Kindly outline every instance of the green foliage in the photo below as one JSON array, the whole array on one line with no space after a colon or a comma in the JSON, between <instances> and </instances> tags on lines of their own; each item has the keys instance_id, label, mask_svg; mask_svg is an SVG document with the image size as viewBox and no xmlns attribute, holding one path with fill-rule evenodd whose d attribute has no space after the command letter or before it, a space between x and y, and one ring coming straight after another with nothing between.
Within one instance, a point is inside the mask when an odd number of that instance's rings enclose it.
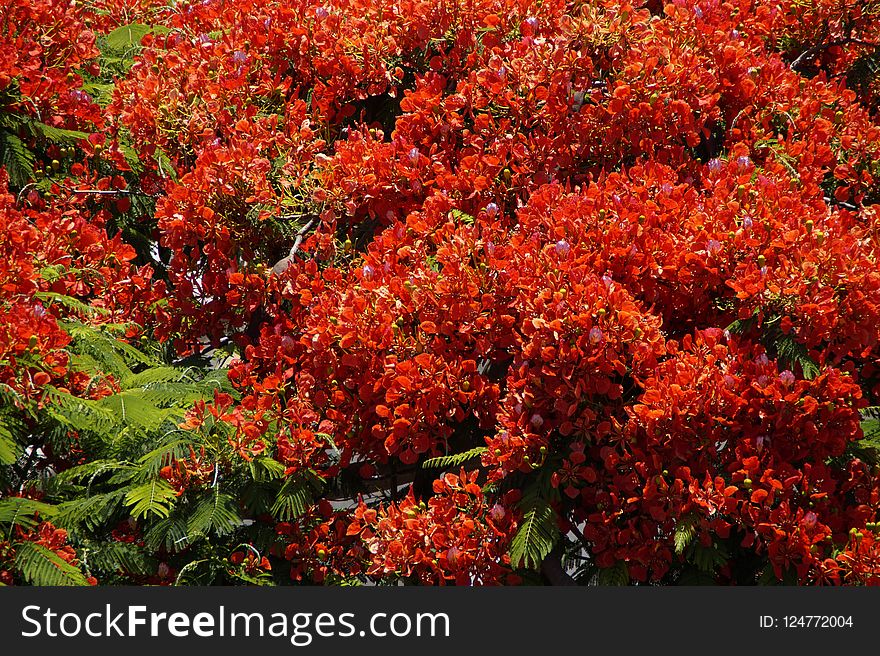
<instances>
[{"instance_id":1,"label":"green foliage","mask_svg":"<svg viewBox=\"0 0 880 656\"><path fill-rule=\"evenodd\" d=\"M730 557L726 546L722 543L718 542L713 542L710 546L705 546L698 541L692 541L688 547L685 553L686 560L691 563L699 570L706 573L713 573L719 567L724 565Z\"/></svg>"},{"instance_id":2,"label":"green foliage","mask_svg":"<svg viewBox=\"0 0 880 656\"><path fill-rule=\"evenodd\" d=\"M122 26L112 31L104 37L104 46L106 49L118 52L124 52L139 47L143 37L150 33L159 34L167 33L169 29L158 26L151 26L137 23Z\"/></svg>"},{"instance_id":3,"label":"green foliage","mask_svg":"<svg viewBox=\"0 0 880 656\"><path fill-rule=\"evenodd\" d=\"M550 553L560 537L560 532L557 525L557 514L547 499L542 496L542 489L536 485L523 496L519 506L523 516L516 534L511 542L509 553L512 565L518 568L522 567L534 569L538 569L546 556Z\"/></svg>"},{"instance_id":4,"label":"green foliage","mask_svg":"<svg viewBox=\"0 0 880 656\"><path fill-rule=\"evenodd\" d=\"M32 499L20 497L11 497L0 500L0 535L7 539L12 535L13 529L17 526L28 530L34 528L38 523L37 514L43 518L51 518L54 514L56 509L52 505Z\"/></svg>"},{"instance_id":5,"label":"green foliage","mask_svg":"<svg viewBox=\"0 0 880 656\"><path fill-rule=\"evenodd\" d=\"M246 464L235 455L227 440L230 427L208 421L203 430L185 430L179 425L196 400L212 400L216 391L234 394L224 370L176 366L161 361L161 349L124 341L121 336L126 326L93 326L73 321L60 322L73 338L68 348L72 369L88 372L96 385L104 381L117 389L96 399L77 395L59 387L46 386L40 402L18 398L19 409L12 405L0 409L0 461L5 481L26 453L42 454L47 447L56 452L68 452L73 439L88 457L81 463L28 481L32 489L42 495L42 501L16 497L0 500L0 524L6 536L13 536L15 527L32 532L44 519L68 531L69 539L86 566L103 580L122 582L156 573L157 560L149 554L161 549L172 557L205 542L230 538L244 524L238 500L247 481L270 485L280 516L293 517L305 512L322 486L312 474L284 481L284 465L264 456ZM57 554L27 546L29 540L20 540L15 546L15 566L24 580L39 585L83 582L78 567L57 564ZM183 494L162 475L163 468L190 457L215 466L212 484L191 485ZM144 538L143 548L116 541L108 531L133 520ZM221 466L231 474L229 483L218 475ZM256 473L252 478L236 476L249 471Z\"/></svg>"},{"instance_id":6,"label":"green foliage","mask_svg":"<svg viewBox=\"0 0 880 656\"><path fill-rule=\"evenodd\" d=\"M8 173L11 185L22 188L32 178L36 159L34 154L17 135L10 132L0 133L0 165L4 165Z\"/></svg>"},{"instance_id":7,"label":"green foliage","mask_svg":"<svg viewBox=\"0 0 880 656\"><path fill-rule=\"evenodd\" d=\"M81 543L79 553L83 561L93 573L101 575L102 584L107 576L120 575L150 575L156 571L157 563L156 559L145 552L143 548L133 543L117 542L95 542L86 540Z\"/></svg>"},{"instance_id":8,"label":"green foliage","mask_svg":"<svg viewBox=\"0 0 880 656\"><path fill-rule=\"evenodd\" d=\"M736 334L747 334L755 330L760 330L758 336L761 342L767 349L769 356L778 359L781 368L787 367L795 372L799 369L805 379L812 379L820 373L817 363L813 360L805 346L796 340L792 334L784 334L779 327L781 316L773 317L767 320L759 328L756 315L745 319L739 319L732 322L726 329L730 332Z\"/></svg>"},{"instance_id":9,"label":"green foliage","mask_svg":"<svg viewBox=\"0 0 880 656\"><path fill-rule=\"evenodd\" d=\"M37 166L38 151L43 151L51 144L73 144L88 137L87 133L50 126L32 117L12 112L0 112L0 165L7 169L12 187L22 188L32 180Z\"/></svg>"},{"instance_id":10,"label":"green foliage","mask_svg":"<svg viewBox=\"0 0 880 656\"><path fill-rule=\"evenodd\" d=\"M624 561L619 561L611 567L600 569L598 575L598 585L605 586L627 586L630 582L630 577L627 565Z\"/></svg>"},{"instance_id":11,"label":"green foliage","mask_svg":"<svg viewBox=\"0 0 880 656\"><path fill-rule=\"evenodd\" d=\"M847 444L846 458L856 457L873 466L880 465L880 406L870 406L861 411L862 420L861 427L863 434L863 439Z\"/></svg>"},{"instance_id":12,"label":"green foliage","mask_svg":"<svg viewBox=\"0 0 880 656\"><path fill-rule=\"evenodd\" d=\"M477 447L461 453L438 457L429 459L424 461L421 466L426 469L437 468L444 468L457 467L468 461L478 457L486 451L486 447Z\"/></svg>"},{"instance_id":13,"label":"green foliage","mask_svg":"<svg viewBox=\"0 0 880 656\"><path fill-rule=\"evenodd\" d=\"M98 40L98 45L101 52L100 62L102 73L108 72L112 75L122 76L127 73L140 49L142 39L148 34L154 34L159 35L166 34L171 30L162 26L152 26L139 23L134 23L128 25L120 26Z\"/></svg>"},{"instance_id":14,"label":"green foliage","mask_svg":"<svg viewBox=\"0 0 880 656\"><path fill-rule=\"evenodd\" d=\"M148 482L128 490L123 503L130 508L131 516L135 518L145 517L152 514L165 518L169 516L173 504L177 496L175 490L164 479L154 478Z\"/></svg>"},{"instance_id":15,"label":"green foliage","mask_svg":"<svg viewBox=\"0 0 880 656\"><path fill-rule=\"evenodd\" d=\"M677 522L674 532L674 543L676 553L681 554L692 541L696 533L696 516L689 515Z\"/></svg>"},{"instance_id":16,"label":"green foliage","mask_svg":"<svg viewBox=\"0 0 880 656\"><path fill-rule=\"evenodd\" d=\"M88 582L80 570L64 560L54 552L39 544L31 542L21 542L16 545L15 563L25 580L35 586L86 586Z\"/></svg>"},{"instance_id":17,"label":"green foliage","mask_svg":"<svg viewBox=\"0 0 880 656\"><path fill-rule=\"evenodd\" d=\"M775 353L777 357L783 365L793 369L797 366L799 366L805 379L811 379L819 374L819 368L813 359L809 356L809 352L804 345L796 341L792 335L779 335L774 342Z\"/></svg>"},{"instance_id":18,"label":"green foliage","mask_svg":"<svg viewBox=\"0 0 880 656\"><path fill-rule=\"evenodd\" d=\"M25 432L24 426L20 419L10 412L0 409L0 465L10 465L16 462L23 454L23 448L21 442L21 437Z\"/></svg>"},{"instance_id":19,"label":"green foliage","mask_svg":"<svg viewBox=\"0 0 880 656\"><path fill-rule=\"evenodd\" d=\"M233 498L226 494L221 494L218 487L214 487L212 491L208 492L195 506L193 511L188 520L188 536L203 536L213 533L220 536L233 532L242 522L238 512L237 506Z\"/></svg>"},{"instance_id":20,"label":"green foliage","mask_svg":"<svg viewBox=\"0 0 880 656\"><path fill-rule=\"evenodd\" d=\"M867 91L871 85L880 80L880 49L876 48L859 56L851 65L847 73L847 86L852 89L856 89L863 92Z\"/></svg>"},{"instance_id":21,"label":"green foliage","mask_svg":"<svg viewBox=\"0 0 880 656\"><path fill-rule=\"evenodd\" d=\"M281 485L271 509L271 514L280 520L286 521L303 515L313 503L317 493L323 489L323 481L312 472L305 472L290 477Z\"/></svg>"}]
</instances>

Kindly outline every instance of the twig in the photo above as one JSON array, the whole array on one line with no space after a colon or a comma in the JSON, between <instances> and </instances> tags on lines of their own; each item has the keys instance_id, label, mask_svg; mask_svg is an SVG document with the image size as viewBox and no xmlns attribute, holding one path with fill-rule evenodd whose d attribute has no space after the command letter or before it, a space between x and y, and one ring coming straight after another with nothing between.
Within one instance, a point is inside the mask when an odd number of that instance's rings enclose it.
<instances>
[{"instance_id":1,"label":"twig","mask_svg":"<svg viewBox=\"0 0 880 656\"><path fill-rule=\"evenodd\" d=\"M810 48L799 55L791 64L791 69L796 71L812 57L822 51L832 47L852 44L874 48L880 47L880 44L877 44L853 38L844 38L818 45Z\"/></svg>"},{"instance_id":2,"label":"twig","mask_svg":"<svg viewBox=\"0 0 880 656\"><path fill-rule=\"evenodd\" d=\"M300 228L296 234L294 242L287 257L280 260L273 266L272 270L274 274L279 275L285 271L292 262L303 240L305 235L312 227L318 219L314 217Z\"/></svg>"},{"instance_id":3,"label":"twig","mask_svg":"<svg viewBox=\"0 0 880 656\"><path fill-rule=\"evenodd\" d=\"M827 204L837 206L852 211L858 211L860 208L857 206L847 202L842 201L829 197L824 197L823 199Z\"/></svg>"}]
</instances>

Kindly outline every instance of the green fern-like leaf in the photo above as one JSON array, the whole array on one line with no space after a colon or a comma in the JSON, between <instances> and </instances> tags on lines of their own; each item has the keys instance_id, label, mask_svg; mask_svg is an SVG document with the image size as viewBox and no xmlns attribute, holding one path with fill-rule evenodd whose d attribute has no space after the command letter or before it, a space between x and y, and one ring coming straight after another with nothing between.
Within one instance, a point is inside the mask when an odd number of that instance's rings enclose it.
<instances>
[{"instance_id":1,"label":"green fern-like leaf","mask_svg":"<svg viewBox=\"0 0 880 656\"><path fill-rule=\"evenodd\" d=\"M422 463L422 468L428 469L433 468L443 468L456 467L466 462L479 456L487 450L486 447L477 447L467 451L457 454L432 458L427 460Z\"/></svg>"},{"instance_id":2,"label":"green fern-like leaf","mask_svg":"<svg viewBox=\"0 0 880 656\"><path fill-rule=\"evenodd\" d=\"M676 524L673 537L676 553L681 554L692 541L696 533L696 518L693 516L688 516L683 518Z\"/></svg>"},{"instance_id":3,"label":"green fern-like leaf","mask_svg":"<svg viewBox=\"0 0 880 656\"><path fill-rule=\"evenodd\" d=\"M73 130L63 129L47 125L39 121L31 120L29 126L33 132L38 133L46 139L53 142L60 143L71 144L88 138L88 134L84 132Z\"/></svg>"},{"instance_id":4,"label":"green fern-like leaf","mask_svg":"<svg viewBox=\"0 0 880 656\"><path fill-rule=\"evenodd\" d=\"M809 352L804 345L796 341L792 335L782 335L774 341L775 350L778 358L784 365L792 368L796 365L800 366L804 376L807 379L811 379L819 374L819 369L815 361L809 356Z\"/></svg>"},{"instance_id":5,"label":"green fern-like leaf","mask_svg":"<svg viewBox=\"0 0 880 656\"><path fill-rule=\"evenodd\" d=\"M517 568L521 567L535 569L539 568L544 559L552 550L560 536L556 513L548 502L535 494L524 498L524 502L519 505L524 512L522 521L511 543L509 553L512 565Z\"/></svg>"},{"instance_id":6,"label":"green fern-like leaf","mask_svg":"<svg viewBox=\"0 0 880 656\"><path fill-rule=\"evenodd\" d=\"M130 429L135 429L145 432L156 431L165 420L171 416L168 410L159 408L150 402L137 390L126 390L119 393L107 396L95 402L97 407L109 409L122 425L126 425Z\"/></svg>"},{"instance_id":7,"label":"green fern-like leaf","mask_svg":"<svg viewBox=\"0 0 880 656\"><path fill-rule=\"evenodd\" d=\"M183 459L189 452L189 448L194 443L189 439L182 438L172 440L152 450L143 456L138 461L140 476L150 478L156 475L162 467L169 465L175 459Z\"/></svg>"},{"instance_id":8,"label":"green fern-like leaf","mask_svg":"<svg viewBox=\"0 0 880 656\"><path fill-rule=\"evenodd\" d=\"M154 522L144 534L145 545L152 551L163 549L170 553L177 553L189 546L188 527L185 518L178 514L173 514L168 517Z\"/></svg>"},{"instance_id":9,"label":"green fern-like leaf","mask_svg":"<svg viewBox=\"0 0 880 656\"><path fill-rule=\"evenodd\" d=\"M46 414L59 423L69 428L80 431L100 431L109 433L116 423L116 418L111 409L97 405L94 400L79 398L53 387L47 386L46 391L47 399L52 402L46 406Z\"/></svg>"},{"instance_id":10,"label":"green fern-like leaf","mask_svg":"<svg viewBox=\"0 0 880 656\"><path fill-rule=\"evenodd\" d=\"M29 530L35 527L41 519L52 518L56 511L56 506L32 499L17 497L11 497L4 499L0 499L0 525L5 535L10 535L15 525Z\"/></svg>"},{"instance_id":11,"label":"green fern-like leaf","mask_svg":"<svg viewBox=\"0 0 880 656\"><path fill-rule=\"evenodd\" d=\"M0 164L6 167L11 184L17 187L24 187L33 176L35 161L35 156L19 137L9 132L1 132L0 137Z\"/></svg>"},{"instance_id":12,"label":"green fern-like leaf","mask_svg":"<svg viewBox=\"0 0 880 656\"><path fill-rule=\"evenodd\" d=\"M630 582L630 575L625 561L619 561L611 567L600 569L598 575L598 584L602 586L627 586Z\"/></svg>"},{"instance_id":13,"label":"green fern-like leaf","mask_svg":"<svg viewBox=\"0 0 880 656\"><path fill-rule=\"evenodd\" d=\"M101 475L120 469L124 469L132 467L129 463L119 461L115 459L100 459L71 467L57 474L55 479L63 483L77 483L89 479L89 483Z\"/></svg>"},{"instance_id":14,"label":"green fern-like leaf","mask_svg":"<svg viewBox=\"0 0 880 656\"><path fill-rule=\"evenodd\" d=\"M125 505L131 508L132 517L138 518L153 515L164 518L168 518L172 506L177 497L176 491L163 479L154 479L128 491L124 501Z\"/></svg>"},{"instance_id":15,"label":"green fern-like leaf","mask_svg":"<svg viewBox=\"0 0 880 656\"><path fill-rule=\"evenodd\" d=\"M466 225L472 225L476 219L471 215L457 209L452 209L450 213L453 219L455 219L461 222Z\"/></svg>"},{"instance_id":16,"label":"green fern-like leaf","mask_svg":"<svg viewBox=\"0 0 880 656\"><path fill-rule=\"evenodd\" d=\"M871 406L863 409L861 412L862 417L861 426L864 435L864 439L872 441L876 439L880 442L880 406Z\"/></svg>"},{"instance_id":17,"label":"green fern-like leaf","mask_svg":"<svg viewBox=\"0 0 880 656\"><path fill-rule=\"evenodd\" d=\"M15 563L17 568L29 583L36 586L87 586L88 582L80 570L65 561L52 551L39 544L31 542L16 543Z\"/></svg>"},{"instance_id":18,"label":"green fern-like leaf","mask_svg":"<svg viewBox=\"0 0 880 656\"><path fill-rule=\"evenodd\" d=\"M143 548L134 544L114 541L101 543L88 541L84 541L80 553L83 560L91 570L108 574L119 573L141 575L148 575L156 572L157 560L143 552Z\"/></svg>"},{"instance_id":19,"label":"green fern-like leaf","mask_svg":"<svg viewBox=\"0 0 880 656\"><path fill-rule=\"evenodd\" d=\"M153 30L150 26L143 24L136 23L119 27L107 34L104 40L105 48L116 52L124 52L133 48L139 47L142 39Z\"/></svg>"},{"instance_id":20,"label":"green fern-like leaf","mask_svg":"<svg viewBox=\"0 0 880 656\"><path fill-rule=\"evenodd\" d=\"M115 337L109 331L113 329L106 325L98 328L77 322L59 322L73 339L72 349L78 353L87 353L93 356L107 368L107 372L119 378L124 378L132 375L132 367L140 366L153 367L159 365L155 360L135 347L122 340Z\"/></svg>"},{"instance_id":21,"label":"green fern-like leaf","mask_svg":"<svg viewBox=\"0 0 880 656\"><path fill-rule=\"evenodd\" d=\"M249 467L251 475L254 481L261 482L276 480L283 477L286 468L283 464L273 458L263 457L255 458L249 462Z\"/></svg>"},{"instance_id":22,"label":"green fern-like leaf","mask_svg":"<svg viewBox=\"0 0 880 656\"><path fill-rule=\"evenodd\" d=\"M46 304L50 305L56 303L63 306L68 309L83 315L88 316L106 315L110 312L103 308L95 307L90 305L70 296L54 292L35 292L34 297Z\"/></svg>"},{"instance_id":23,"label":"green fern-like leaf","mask_svg":"<svg viewBox=\"0 0 880 656\"><path fill-rule=\"evenodd\" d=\"M24 427L13 415L5 413L0 413L0 465L9 465L15 463L23 454L23 447L18 437L24 433Z\"/></svg>"},{"instance_id":24,"label":"green fern-like leaf","mask_svg":"<svg viewBox=\"0 0 880 656\"><path fill-rule=\"evenodd\" d=\"M698 540L690 544L685 555L688 562L692 563L700 570L707 573L712 573L719 567L726 563L729 556L727 549L722 543L715 543L709 546L702 545Z\"/></svg>"},{"instance_id":25,"label":"green fern-like leaf","mask_svg":"<svg viewBox=\"0 0 880 656\"><path fill-rule=\"evenodd\" d=\"M192 537L212 533L219 535L225 535L233 531L241 525L241 519L238 513L234 500L228 495L220 493L216 488L198 503L188 521L188 535Z\"/></svg>"},{"instance_id":26,"label":"green fern-like leaf","mask_svg":"<svg viewBox=\"0 0 880 656\"><path fill-rule=\"evenodd\" d=\"M96 494L82 498L72 499L59 504L57 508L58 512L55 523L59 526L75 532L80 529L95 530L105 525L119 512L120 507L126 496L127 489L120 489L110 492Z\"/></svg>"},{"instance_id":27,"label":"green fern-like leaf","mask_svg":"<svg viewBox=\"0 0 880 656\"><path fill-rule=\"evenodd\" d=\"M322 483L314 474L306 473L297 476L293 476L285 481L278 492L271 510L273 516L282 521L287 521L304 514L314 501L315 495L322 488Z\"/></svg>"}]
</instances>

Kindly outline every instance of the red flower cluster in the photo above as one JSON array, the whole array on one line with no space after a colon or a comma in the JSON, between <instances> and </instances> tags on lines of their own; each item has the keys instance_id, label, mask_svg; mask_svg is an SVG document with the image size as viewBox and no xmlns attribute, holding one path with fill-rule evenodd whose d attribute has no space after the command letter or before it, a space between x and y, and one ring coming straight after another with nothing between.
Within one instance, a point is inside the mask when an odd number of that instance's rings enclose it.
<instances>
[{"instance_id":1,"label":"red flower cluster","mask_svg":"<svg viewBox=\"0 0 880 656\"><path fill-rule=\"evenodd\" d=\"M0 175L0 381L28 399L49 383L78 393L102 394L114 384L70 373L67 335L58 319L138 324L180 358L221 343L237 348L228 376L236 391L195 403L181 428L210 437L211 453L194 448L163 460L158 474L185 500L217 484L242 493L237 508L277 541L256 551L257 532L217 553L227 571L249 582L263 580L289 564L291 579L403 578L434 584L520 583L521 526L542 516L552 543L535 546L547 563L562 553L636 581L672 583L700 573L716 582L878 583L879 454L860 423L880 398L880 346L878 50L880 15L861 2L770 0L591 0L408 0L392 11L381 0L137 3L126 13L106 2L88 9L47 0L5 0L16 25L0 35L0 111L88 133L64 174L8 195L7 174ZM106 34L125 19L151 26L99 105L94 83ZM45 167L72 154L33 135L28 144Z\"/></svg>"},{"instance_id":2,"label":"red flower cluster","mask_svg":"<svg viewBox=\"0 0 880 656\"><path fill-rule=\"evenodd\" d=\"M135 253L131 246L123 242L119 233L111 239L104 228L106 214L89 212L81 202L56 200L51 206L39 199L29 207L19 207L13 194L8 192L8 178L4 169L0 171L0 319L0 381L28 398L49 382L79 394L88 387L92 396L100 396L108 391L100 380L89 386L91 378L80 371L68 375L68 355L65 350L71 338L58 324L58 319L75 318L93 324L134 322L143 325L151 295L151 268L131 266ZM86 310L76 302L88 303Z\"/></svg>"}]
</instances>

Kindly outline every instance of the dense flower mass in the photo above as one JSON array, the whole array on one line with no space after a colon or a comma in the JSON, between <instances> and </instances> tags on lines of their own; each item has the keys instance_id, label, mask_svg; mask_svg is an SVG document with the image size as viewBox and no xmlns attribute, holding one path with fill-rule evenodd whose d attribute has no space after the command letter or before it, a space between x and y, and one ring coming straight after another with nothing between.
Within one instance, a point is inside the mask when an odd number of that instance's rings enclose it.
<instances>
[{"instance_id":1,"label":"dense flower mass","mask_svg":"<svg viewBox=\"0 0 880 656\"><path fill-rule=\"evenodd\" d=\"M0 529L0 582L43 585L105 583L353 584L408 582L432 585L593 584L880 584L880 4L875 0L473 0L181 1L0 0Z\"/></svg>"}]
</instances>

